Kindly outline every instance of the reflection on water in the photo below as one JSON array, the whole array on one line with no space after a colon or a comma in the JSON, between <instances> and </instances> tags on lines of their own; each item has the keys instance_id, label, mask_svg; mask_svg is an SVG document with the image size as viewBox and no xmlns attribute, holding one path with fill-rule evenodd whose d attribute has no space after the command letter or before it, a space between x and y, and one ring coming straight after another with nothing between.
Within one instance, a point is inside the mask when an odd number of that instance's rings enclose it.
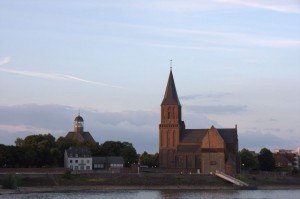
<instances>
[{"instance_id":1,"label":"reflection on water","mask_svg":"<svg viewBox=\"0 0 300 199\"><path fill-rule=\"evenodd\" d=\"M300 190L220 190L222 191L214 190L208 191L198 190L200 191L192 190L117 190L111 190L109 191L103 191L83 192L61 193L38 193L22 194L0 195L0 199L30 199L34 198L41 199L97 199L101 198L106 199L167 199L229 199L235 198L236 199L283 199L281 198L295 199L300 198Z\"/></svg>"}]
</instances>

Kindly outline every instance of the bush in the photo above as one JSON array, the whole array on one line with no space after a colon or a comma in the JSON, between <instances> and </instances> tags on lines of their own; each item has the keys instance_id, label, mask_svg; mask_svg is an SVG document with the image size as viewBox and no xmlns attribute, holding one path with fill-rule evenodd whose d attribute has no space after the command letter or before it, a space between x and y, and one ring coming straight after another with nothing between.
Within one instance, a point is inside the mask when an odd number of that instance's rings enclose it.
<instances>
[{"instance_id":1,"label":"bush","mask_svg":"<svg viewBox=\"0 0 300 199\"><path fill-rule=\"evenodd\" d=\"M67 179L71 179L72 177L71 171L70 170L66 170L63 175L63 178Z\"/></svg>"},{"instance_id":2,"label":"bush","mask_svg":"<svg viewBox=\"0 0 300 199\"><path fill-rule=\"evenodd\" d=\"M7 174L9 175L5 175L2 181L2 187L8 189L15 189L20 185L21 181L19 177L14 174Z\"/></svg>"}]
</instances>

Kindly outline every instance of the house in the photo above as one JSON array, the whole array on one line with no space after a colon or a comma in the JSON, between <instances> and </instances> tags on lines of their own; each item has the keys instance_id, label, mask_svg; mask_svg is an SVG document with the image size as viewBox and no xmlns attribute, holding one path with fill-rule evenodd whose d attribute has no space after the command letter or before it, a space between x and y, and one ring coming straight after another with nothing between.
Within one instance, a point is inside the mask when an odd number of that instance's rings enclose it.
<instances>
[{"instance_id":1,"label":"house","mask_svg":"<svg viewBox=\"0 0 300 199\"><path fill-rule=\"evenodd\" d=\"M80 114L74 119L74 131L70 131L66 136L68 138L75 140L80 143L85 142L87 142L96 143L94 139L90 133L85 131L84 130L84 121Z\"/></svg>"},{"instance_id":2,"label":"house","mask_svg":"<svg viewBox=\"0 0 300 199\"><path fill-rule=\"evenodd\" d=\"M93 157L92 158L90 149L86 147L70 147L69 149L65 150L64 159L64 166L72 171L85 172L91 172L94 170L114 170L119 172L124 166L124 161L123 157L116 156L100 157Z\"/></svg>"},{"instance_id":3,"label":"house","mask_svg":"<svg viewBox=\"0 0 300 199\"><path fill-rule=\"evenodd\" d=\"M70 147L69 149L65 150L64 159L64 164L65 168L69 168L70 170L77 171L91 171L92 169L92 159L91 152L88 148L84 147Z\"/></svg>"},{"instance_id":4,"label":"house","mask_svg":"<svg viewBox=\"0 0 300 199\"><path fill-rule=\"evenodd\" d=\"M273 154L274 156L275 162L275 166L278 168L288 169L292 170L294 169L299 170L299 155L297 151L281 149L277 149L279 150L274 150Z\"/></svg>"},{"instance_id":5,"label":"house","mask_svg":"<svg viewBox=\"0 0 300 199\"><path fill-rule=\"evenodd\" d=\"M93 168L94 170L107 169L120 169L124 167L124 161L123 157L115 156L110 156L106 157L93 157Z\"/></svg>"},{"instance_id":6,"label":"house","mask_svg":"<svg viewBox=\"0 0 300 199\"><path fill-rule=\"evenodd\" d=\"M173 76L172 70L171 68L164 97L161 104L161 121L159 125L159 158L160 168L176 171L183 171L203 173L207 174L218 170L230 174L234 174L240 172L240 166L238 154L238 143L237 126L234 128L217 128L212 125L210 128L202 129L187 129L182 118L182 108L178 97Z\"/></svg>"}]
</instances>

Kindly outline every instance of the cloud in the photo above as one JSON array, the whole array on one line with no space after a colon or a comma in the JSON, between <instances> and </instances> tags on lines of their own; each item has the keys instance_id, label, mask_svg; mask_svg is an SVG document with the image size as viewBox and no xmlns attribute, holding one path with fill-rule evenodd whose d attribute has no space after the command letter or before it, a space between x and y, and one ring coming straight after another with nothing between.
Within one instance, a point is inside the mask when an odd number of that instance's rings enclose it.
<instances>
[{"instance_id":1,"label":"cloud","mask_svg":"<svg viewBox=\"0 0 300 199\"><path fill-rule=\"evenodd\" d=\"M203 94L197 94L191 95L181 96L180 99L185 100L192 100L201 98L202 99L219 99L224 97L227 96L231 95L231 93L221 92L219 93Z\"/></svg>"},{"instance_id":2,"label":"cloud","mask_svg":"<svg viewBox=\"0 0 300 199\"><path fill-rule=\"evenodd\" d=\"M6 64L10 62L10 57L5 57L2 59L0 59L0 66Z\"/></svg>"},{"instance_id":3,"label":"cloud","mask_svg":"<svg viewBox=\"0 0 300 199\"><path fill-rule=\"evenodd\" d=\"M298 140L291 139L285 138L281 138L273 134L277 132L273 132L263 133L262 132L258 130L259 131L253 131L239 132L239 138L238 136L239 142L239 149L245 148L259 152L263 147L267 148L271 150L278 149L296 149L298 146Z\"/></svg>"},{"instance_id":4,"label":"cloud","mask_svg":"<svg viewBox=\"0 0 300 199\"><path fill-rule=\"evenodd\" d=\"M102 143L108 140L123 141L127 141L132 143L139 153L146 151L153 153L158 151L158 134L160 118L160 113L153 111L133 111L105 112L83 108L81 111L81 116L83 117L85 126L84 129L90 132L96 141ZM0 144L13 144L17 137L25 138L27 135L43 133L50 133L57 138L60 136L65 136L67 132L73 130L73 123L74 119L77 115L78 109L73 107L58 105L48 105L26 104L28 105L10 106L0 106ZM201 114L186 113L184 120L186 120L187 128L208 128L213 124L219 125L216 122L211 120Z\"/></svg>"},{"instance_id":5,"label":"cloud","mask_svg":"<svg viewBox=\"0 0 300 199\"><path fill-rule=\"evenodd\" d=\"M84 79L74 76L62 74L52 73L47 73L30 71L16 70L12 69L0 68L0 71L8 73L17 74L19 75L32 77L45 79L56 80L66 80L71 81L69 80L76 81L92 84L96 85L109 87L116 88L123 88L121 87L99 82L92 81Z\"/></svg>"},{"instance_id":6,"label":"cloud","mask_svg":"<svg viewBox=\"0 0 300 199\"><path fill-rule=\"evenodd\" d=\"M234 5L250 7L261 9L269 10L277 12L290 13L300 13L300 6L299 1L295 1L287 0L283 1L273 0L216 0L216 2Z\"/></svg>"},{"instance_id":7,"label":"cloud","mask_svg":"<svg viewBox=\"0 0 300 199\"><path fill-rule=\"evenodd\" d=\"M291 48L300 46L300 40L298 39L278 37L270 37L272 36L264 37L238 32L219 31L203 30L198 29L178 28L171 28L159 27L144 25L135 24L119 23L114 23L114 26L122 28L124 30L135 31L140 31L145 32L145 34L157 35L163 38L167 37L172 39L172 43L170 43L164 39L164 40L157 42L153 40L147 42L143 41L139 41L143 44L168 48L194 49L195 50L230 50L234 46L238 44L242 46L254 46L273 47L284 48L291 47ZM234 47L237 51L240 48ZM179 42L184 39L184 43ZM208 48L207 44L210 44Z\"/></svg>"},{"instance_id":8,"label":"cloud","mask_svg":"<svg viewBox=\"0 0 300 199\"><path fill-rule=\"evenodd\" d=\"M186 109L191 112L196 112L205 114L218 114L231 113L235 113L244 112L247 110L247 106L245 105L237 106L239 105L213 105L203 106L189 105L185 107L187 108Z\"/></svg>"}]
</instances>

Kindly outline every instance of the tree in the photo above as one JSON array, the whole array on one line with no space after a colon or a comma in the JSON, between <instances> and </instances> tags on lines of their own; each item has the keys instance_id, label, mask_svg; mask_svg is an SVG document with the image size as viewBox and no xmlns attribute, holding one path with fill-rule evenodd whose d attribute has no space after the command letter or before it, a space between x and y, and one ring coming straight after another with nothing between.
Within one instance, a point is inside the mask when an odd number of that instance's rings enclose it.
<instances>
[{"instance_id":1,"label":"tree","mask_svg":"<svg viewBox=\"0 0 300 199\"><path fill-rule=\"evenodd\" d=\"M148 154L145 150L142 155L141 154L139 161L140 159L140 165L147 165L149 167L158 167L159 165L159 157L158 153L157 153L153 155L154 154Z\"/></svg>"},{"instance_id":2,"label":"tree","mask_svg":"<svg viewBox=\"0 0 300 199\"><path fill-rule=\"evenodd\" d=\"M15 145L18 147L21 147L23 145L24 141L23 139L18 137L15 141Z\"/></svg>"},{"instance_id":3,"label":"tree","mask_svg":"<svg viewBox=\"0 0 300 199\"><path fill-rule=\"evenodd\" d=\"M262 150L261 148L260 155L258 157L259 165L261 170L264 171L273 171L275 167L275 158L274 160L273 154L269 149L265 148L263 148Z\"/></svg>"},{"instance_id":4,"label":"tree","mask_svg":"<svg viewBox=\"0 0 300 199\"><path fill-rule=\"evenodd\" d=\"M132 144L128 142L112 141L106 141L98 147L98 150L92 155L99 156L122 156L125 162L125 166L129 167L132 164L136 162L137 162L137 154L135 149Z\"/></svg>"},{"instance_id":5,"label":"tree","mask_svg":"<svg viewBox=\"0 0 300 199\"><path fill-rule=\"evenodd\" d=\"M241 150L239 154L240 156L241 164L241 168L242 170L246 170L257 169L258 165L258 161L257 160L252 153L248 150L244 148L244 149Z\"/></svg>"},{"instance_id":6,"label":"tree","mask_svg":"<svg viewBox=\"0 0 300 199\"><path fill-rule=\"evenodd\" d=\"M137 154L135 149L132 145L132 144L127 142L123 142L122 144L121 155L123 158L125 162L125 166L128 167L130 167L132 164L137 162Z\"/></svg>"}]
</instances>

